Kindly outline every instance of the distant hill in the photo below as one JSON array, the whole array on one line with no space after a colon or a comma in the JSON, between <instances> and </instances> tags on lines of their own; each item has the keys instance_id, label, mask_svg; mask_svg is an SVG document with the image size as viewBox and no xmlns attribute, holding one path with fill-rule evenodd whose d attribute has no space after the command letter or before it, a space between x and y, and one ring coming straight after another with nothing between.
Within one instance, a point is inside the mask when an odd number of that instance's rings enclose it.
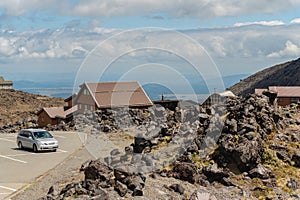
<instances>
[{"instance_id":1,"label":"distant hill","mask_svg":"<svg viewBox=\"0 0 300 200\"><path fill-rule=\"evenodd\" d=\"M281 64L265 69L250 76L249 77L242 80L238 83L229 88L234 94L244 96L250 93L254 93L255 88L266 88L269 86L300 86L300 57L299 59L288 62Z\"/></svg>"},{"instance_id":2,"label":"distant hill","mask_svg":"<svg viewBox=\"0 0 300 200\"><path fill-rule=\"evenodd\" d=\"M0 126L7 125L14 123L18 121L24 121L31 119L36 119L36 114L42 107L61 106L65 105L63 99L50 97L39 95L31 94L24 92L16 90L0 90Z\"/></svg>"}]
</instances>

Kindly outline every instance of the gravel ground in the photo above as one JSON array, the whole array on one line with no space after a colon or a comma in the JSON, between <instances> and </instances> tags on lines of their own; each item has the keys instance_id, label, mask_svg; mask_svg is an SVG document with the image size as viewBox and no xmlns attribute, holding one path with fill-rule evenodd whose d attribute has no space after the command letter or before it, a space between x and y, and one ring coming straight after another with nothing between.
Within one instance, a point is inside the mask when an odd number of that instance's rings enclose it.
<instances>
[{"instance_id":1,"label":"gravel ground","mask_svg":"<svg viewBox=\"0 0 300 200\"><path fill-rule=\"evenodd\" d=\"M240 199L241 195L240 189L236 188L230 188L219 185L214 185L216 186L206 188L198 185L194 185L177 179L164 177L157 175L154 177L147 176L144 192L144 196L140 197L132 197L130 192L124 197L120 197L114 189L112 188L107 189L110 199L114 200L117 199L148 200L156 199L157 200L169 200L190 199L190 196L196 191L201 191L203 197L202 199L208 200L210 195L212 193L211 199L216 199L220 200L227 199ZM84 147L75 152L63 162L47 172L47 173L39 177L32 183L26 186L22 189L11 195L8 199L15 200L34 200L47 195L49 189L52 185L56 185L61 189L70 183L74 183L79 182L84 179L84 173L79 171L82 164L89 160L95 159L95 157L90 154L88 150ZM121 134L108 134L98 138L102 141L109 141L118 144L122 146L130 144L131 139L127 138L127 139ZM168 188L173 184L180 184L185 190L182 196ZM206 194L208 198L204 198Z\"/></svg>"}]
</instances>

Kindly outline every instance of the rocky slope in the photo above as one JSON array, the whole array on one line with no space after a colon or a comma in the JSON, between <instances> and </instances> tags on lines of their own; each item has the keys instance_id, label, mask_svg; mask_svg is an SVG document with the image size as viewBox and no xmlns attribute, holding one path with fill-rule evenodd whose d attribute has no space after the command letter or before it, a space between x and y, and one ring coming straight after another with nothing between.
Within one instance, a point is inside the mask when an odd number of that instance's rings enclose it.
<instances>
[{"instance_id":1,"label":"rocky slope","mask_svg":"<svg viewBox=\"0 0 300 200\"><path fill-rule=\"evenodd\" d=\"M268 97L264 96L251 95L244 98L236 98L230 99L223 105L215 105L206 108L195 106L187 108L178 108L173 112L160 107L151 108L147 111L134 111L127 113L121 110L96 113L86 113L86 115L80 116L76 125L82 130L95 137L90 137L95 141L103 136L107 137L112 136L120 138L130 130L128 139L132 144L122 148L111 149L109 156L85 163L81 169L85 177L78 182L69 183L60 187L54 186L49 189L48 195L40 199L116 199L122 197L126 199L188 199L192 200L201 199L300 199L300 104L294 104L288 107L276 108L270 104ZM118 128L127 125L132 127L125 132L100 127L106 126ZM128 118L132 119L134 123L128 125ZM111 117L115 114L122 118Z\"/></svg>"},{"instance_id":2,"label":"rocky slope","mask_svg":"<svg viewBox=\"0 0 300 200\"><path fill-rule=\"evenodd\" d=\"M299 76L300 72L300 57L299 59L285 63L274 66L261 71L254 74L245 79L242 80L238 83L229 88L234 94L244 96L248 94L253 93L255 88L266 88L269 86L300 86L300 80Z\"/></svg>"},{"instance_id":3,"label":"rocky slope","mask_svg":"<svg viewBox=\"0 0 300 200\"><path fill-rule=\"evenodd\" d=\"M59 106L65 105L63 99L54 98L45 96L37 95L15 90L0 90L0 129L8 129L11 127L14 129L9 131L16 131L14 128L20 127L21 128L33 125L36 121L37 117L36 114L42 107Z\"/></svg>"}]
</instances>

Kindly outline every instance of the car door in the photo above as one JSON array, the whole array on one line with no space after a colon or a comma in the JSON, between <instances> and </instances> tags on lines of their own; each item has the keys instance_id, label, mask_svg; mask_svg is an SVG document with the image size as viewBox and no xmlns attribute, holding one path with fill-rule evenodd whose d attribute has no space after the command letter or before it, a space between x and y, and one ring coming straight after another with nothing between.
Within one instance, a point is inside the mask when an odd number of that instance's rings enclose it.
<instances>
[{"instance_id":1,"label":"car door","mask_svg":"<svg viewBox=\"0 0 300 200\"><path fill-rule=\"evenodd\" d=\"M28 148L32 148L32 138L31 140L32 136L30 139L31 133L28 131L24 131L23 143L22 143L24 147Z\"/></svg>"},{"instance_id":2,"label":"car door","mask_svg":"<svg viewBox=\"0 0 300 200\"><path fill-rule=\"evenodd\" d=\"M18 142L21 142L22 146L26 148L27 147L26 142L27 144L27 135L25 131L21 131L19 135L18 136Z\"/></svg>"}]
</instances>

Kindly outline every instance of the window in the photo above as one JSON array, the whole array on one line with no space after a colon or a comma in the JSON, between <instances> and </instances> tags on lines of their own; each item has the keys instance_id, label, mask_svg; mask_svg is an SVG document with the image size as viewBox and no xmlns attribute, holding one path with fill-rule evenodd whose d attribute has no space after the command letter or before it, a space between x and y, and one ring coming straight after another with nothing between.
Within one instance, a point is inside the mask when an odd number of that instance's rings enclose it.
<instances>
[{"instance_id":1,"label":"window","mask_svg":"<svg viewBox=\"0 0 300 200\"><path fill-rule=\"evenodd\" d=\"M278 97L277 102L283 102L283 98L279 98Z\"/></svg>"},{"instance_id":2,"label":"window","mask_svg":"<svg viewBox=\"0 0 300 200\"><path fill-rule=\"evenodd\" d=\"M84 89L83 93L85 94L83 95L89 95L89 93L87 89Z\"/></svg>"},{"instance_id":3,"label":"window","mask_svg":"<svg viewBox=\"0 0 300 200\"><path fill-rule=\"evenodd\" d=\"M87 110L88 108L88 106L86 105L84 105L84 109Z\"/></svg>"},{"instance_id":4,"label":"window","mask_svg":"<svg viewBox=\"0 0 300 200\"><path fill-rule=\"evenodd\" d=\"M291 103L297 103L299 100L299 98L291 98Z\"/></svg>"},{"instance_id":5,"label":"window","mask_svg":"<svg viewBox=\"0 0 300 200\"><path fill-rule=\"evenodd\" d=\"M45 122L45 120L43 116L41 119L41 122Z\"/></svg>"},{"instance_id":6,"label":"window","mask_svg":"<svg viewBox=\"0 0 300 200\"><path fill-rule=\"evenodd\" d=\"M82 105L80 104L78 104L79 109L81 110L82 109Z\"/></svg>"}]
</instances>

